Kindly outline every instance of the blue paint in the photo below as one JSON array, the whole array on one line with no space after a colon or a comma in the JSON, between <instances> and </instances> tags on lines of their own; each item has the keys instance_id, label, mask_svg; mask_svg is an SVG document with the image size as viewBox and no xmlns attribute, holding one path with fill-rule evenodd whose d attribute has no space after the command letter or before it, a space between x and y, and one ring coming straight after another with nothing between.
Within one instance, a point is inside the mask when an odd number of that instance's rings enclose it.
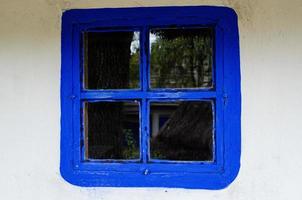
<instances>
[{"instance_id":1,"label":"blue paint","mask_svg":"<svg viewBox=\"0 0 302 200\"><path fill-rule=\"evenodd\" d=\"M75 185L90 187L95 186L126 187L170 187L214 189L226 188L236 177L240 167L240 129L241 104L240 81L239 44L237 17L233 9L222 7L195 6L197 7L164 7L142 8L103 9L71 10L64 12L62 20L62 50L61 87L61 174L65 180ZM212 27L215 31L214 89L210 90L203 89L183 90L167 89L149 90L149 64L148 57L149 53L148 34L149 29L153 27L168 27L170 26L189 26ZM170 162L166 163L156 160L149 161L149 104L150 100L156 101L179 100L210 100L214 100L215 114L215 160L210 162ZM123 161L119 162L115 161L97 160L83 161L84 151L81 141L83 138L81 116L82 104L84 100L91 101L140 100L140 110L141 134L140 143L141 156L140 160ZM81 38L84 31L106 31L121 30L140 30L141 51L140 72L141 78L140 82L141 88L136 90L83 90L82 83L81 50L82 52Z\"/></svg>"},{"instance_id":2,"label":"blue paint","mask_svg":"<svg viewBox=\"0 0 302 200\"><path fill-rule=\"evenodd\" d=\"M92 90L90 91L84 91L80 93L81 100L82 99L89 100L100 99L98 100L115 99L139 99L143 98L164 99L168 99L172 98L185 99L190 98L194 99L209 98L214 98L218 97L217 92L215 91L192 91L188 92L182 91L177 92L173 91L169 91L167 90L163 92L155 92L134 91L136 90L130 91L125 90L123 91L98 91Z\"/></svg>"}]
</instances>

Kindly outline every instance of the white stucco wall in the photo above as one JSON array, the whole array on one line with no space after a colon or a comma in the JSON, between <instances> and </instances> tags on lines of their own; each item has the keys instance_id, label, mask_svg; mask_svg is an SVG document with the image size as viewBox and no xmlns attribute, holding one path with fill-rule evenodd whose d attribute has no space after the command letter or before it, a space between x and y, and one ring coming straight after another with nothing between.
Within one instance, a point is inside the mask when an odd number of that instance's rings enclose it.
<instances>
[{"instance_id":1,"label":"white stucco wall","mask_svg":"<svg viewBox=\"0 0 302 200\"><path fill-rule=\"evenodd\" d=\"M302 147L301 115L302 111L302 0L133 0L73 0L0 0L0 147L0 199L12 200L23 199L63 200L102 199L106 200L123 199L139 200L143 199L170 200L208 199L239 200L271 200L302 199L302 161L301 157ZM224 5L235 8L239 16L241 55L242 92L242 150L241 169L237 178L227 189L217 191L153 188L82 188L70 185L61 178L59 171L60 116L60 22L62 10L73 8L155 6L161 5Z\"/></svg>"}]
</instances>

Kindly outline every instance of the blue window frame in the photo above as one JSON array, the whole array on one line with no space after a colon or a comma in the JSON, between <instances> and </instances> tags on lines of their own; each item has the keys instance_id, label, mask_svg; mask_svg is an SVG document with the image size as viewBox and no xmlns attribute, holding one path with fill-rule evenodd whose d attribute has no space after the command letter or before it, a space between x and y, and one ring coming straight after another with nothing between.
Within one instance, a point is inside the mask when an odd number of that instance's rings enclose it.
<instances>
[{"instance_id":1,"label":"blue window frame","mask_svg":"<svg viewBox=\"0 0 302 200\"><path fill-rule=\"evenodd\" d=\"M239 45L237 18L236 14L232 9L223 7L193 6L195 7L164 7L142 8L96 9L73 10L65 11L62 18L62 59L61 82L61 159L60 168L63 178L73 184L81 186L139 187L170 187L216 189L225 188L234 180L238 173L240 166L240 128L241 104L240 81ZM207 89L200 89L194 90L162 89L154 90L149 87L150 72L149 51L141 51L140 62L140 89L111 90L88 90L83 88L82 77L83 66L82 61L82 33L91 30L140 30L140 49L149 49L149 28L170 27L191 27L195 26L210 27L214 33L214 52L213 77L214 87ZM180 162L153 160L149 158L150 114L150 102L179 101L177 100L198 101L211 101L214 109L214 156L212 161L196 162ZM85 160L85 146L83 142L84 135L82 125L83 102L105 101L122 101L138 100L140 105L140 158L138 162L128 161L115 161Z\"/></svg>"}]
</instances>

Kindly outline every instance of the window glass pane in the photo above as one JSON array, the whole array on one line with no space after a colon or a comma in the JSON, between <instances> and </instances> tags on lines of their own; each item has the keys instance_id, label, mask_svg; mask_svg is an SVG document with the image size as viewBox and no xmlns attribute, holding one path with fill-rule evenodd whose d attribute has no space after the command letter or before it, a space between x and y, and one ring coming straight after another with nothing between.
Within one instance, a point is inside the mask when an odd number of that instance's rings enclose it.
<instances>
[{"instance_id":1,"label":"window glass pane","mask_svg":"<svg viewBox=\"0 0 302 200\"><path fill-rule=\"evenodd\" d=\"M177 102L152 102L150 115L151 125L151 139L150 143L151 157L153 159L176 160L181 161L209 161L213 159L213 118L212 101L179 101Z\"/></svg>"},{"instance_id":2,"label":"window glass pane","mask_svg":"<svg viewBox=\"0 0 302 200\"><path fill-rule=\"evenodd\" d=\"M84 121L86 158L91 159L139 159L139 102L85 102Z\"/></svg>"},{"instance_id":3,"label":"window glass pane","mask_svg":"<svg viewBox=\"0 0 302 200\"><path fill-rule=\"evenodd\" d=\"M151 57L150 61L151 69L151 88L211 88L213 85L212 75L213 61L213 35L211 29L201 28L176 28L174 29L153 29L150 33Z\"/></svg>"},{"instance_id":4,"label":"window glass pane","mask_svg":"<svg viewBox=\"0 0 302 200\"><path fill-rule=\"evenodd\" d=\"M124 32L89 32L84 34L84 88L89 89L122 89L139 88L139 56L139 32L122 31Z\"/></svg>"}]
</instances>

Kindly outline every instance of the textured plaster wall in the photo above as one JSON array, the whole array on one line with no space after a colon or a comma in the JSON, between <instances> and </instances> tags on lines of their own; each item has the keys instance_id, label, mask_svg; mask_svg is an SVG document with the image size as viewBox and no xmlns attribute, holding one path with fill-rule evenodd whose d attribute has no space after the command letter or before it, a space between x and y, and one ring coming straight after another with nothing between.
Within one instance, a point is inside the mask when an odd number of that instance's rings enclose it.
<instances>
[{"instance_id":1,"label":"textured plaster wall","mask_svg":"<svg viewBox=\"0 0 302 200\"><path fill-rule=\"evenodd\" d=\"M301 181L302 177L302 133L301 129L302 117L302 79L302 0L156 0L73 0L0 0L0 137L0 199L14 200L21 199L65 200L100 199L108 200L121 199L139 200L144 199L171 200L207 199L238 200L271 200L302 199ZM156 6L161 5L222 5L234 8L239 15L241 56L242 92L242 166L238 177L227 189L216 191L155 188L83 188L72 186L62 179L59 172L60 100L59 92L60 86L60 21L62 10L74 8Z\"/></svg>"}]
</instances>

